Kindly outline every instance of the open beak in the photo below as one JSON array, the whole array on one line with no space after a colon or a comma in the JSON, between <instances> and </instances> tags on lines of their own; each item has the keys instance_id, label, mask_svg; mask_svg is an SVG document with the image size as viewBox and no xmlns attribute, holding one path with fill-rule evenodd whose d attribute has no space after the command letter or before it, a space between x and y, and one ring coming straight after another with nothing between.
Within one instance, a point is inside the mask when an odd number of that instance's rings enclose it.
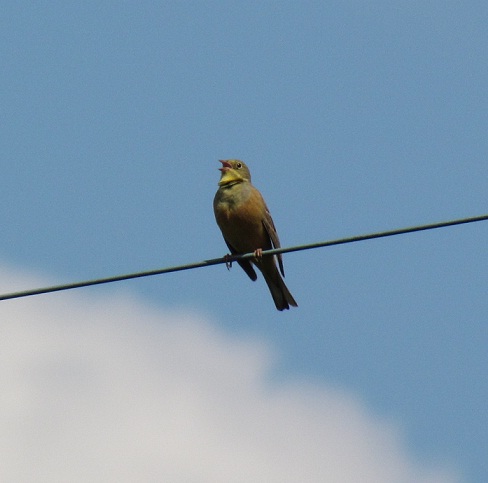
<instances>
[{"instance_id":1,"label":"open beak","mask_svg":"<svg viewBox=\"0 0 488 483\"><path fill-rule=\"evenodd\" d=\"M231 164L228 161L224 160L219 160L220 163L222 163L222 167L218 169L222 172L224 172L232 168Z\"/></svg>"}]
</instances>

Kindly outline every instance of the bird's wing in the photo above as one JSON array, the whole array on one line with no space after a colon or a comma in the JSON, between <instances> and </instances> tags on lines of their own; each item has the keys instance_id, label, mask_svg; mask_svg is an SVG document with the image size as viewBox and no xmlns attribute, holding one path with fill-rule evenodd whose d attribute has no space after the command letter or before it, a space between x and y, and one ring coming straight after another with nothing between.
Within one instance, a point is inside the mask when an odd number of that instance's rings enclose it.
<instances>
[{"instance_id":1,"label":"bird's wing","mask_svg":"<svg viewBox=\"0 0 488 483\"><path fill-rule=\"evenodd\" d=\"M263 219L263 224L274 248L280 248L280 243L278 235L273 221L270 213L266 205L265 215ZM284 271L283 263L281 254L276 255L278 260L278 264L282 275L285 276Z\"/></svg>"},{"instance_id":2,"label":"bird's wing","mask_svg":"<svg viewBox=\"0 0 488 483\"><path fill-rule=\"evenodd\" d=\"M256 281L257 277L256 273L249 260L238 260L237 262L240 266L242 268L252 281ZM232 254L236 254L237 252L231 245L224 237L224 239L231 253Z\"/></svg>"}]
</instances>

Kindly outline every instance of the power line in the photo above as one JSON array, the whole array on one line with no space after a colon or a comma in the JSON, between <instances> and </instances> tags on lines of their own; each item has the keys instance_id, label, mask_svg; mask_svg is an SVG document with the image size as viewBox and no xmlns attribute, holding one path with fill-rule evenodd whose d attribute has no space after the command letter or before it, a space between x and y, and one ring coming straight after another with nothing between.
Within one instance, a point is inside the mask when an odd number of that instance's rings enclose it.
<instances>
[{"instance_id":1,"label":"power line","mask_svg":"<svg viewBox=\"0 0 488 483\"><path fill-rule=\"evenodd\" d=\"M11 293L0 295L0 301L10 299L18 298L90 286L103 284L132 279L186 270L215 265L241 260L251 259L255 256L252 252L246 254L222 257L189 264L153 270L121 275L78 282L41 288ZM263 251L263 256L270 256L280 254L350 243L428 230L483 221L488 220L488 214L479 216L404 228L368 234L333 240L315 243L275 249Z\"/></svg>"}]
</instances>

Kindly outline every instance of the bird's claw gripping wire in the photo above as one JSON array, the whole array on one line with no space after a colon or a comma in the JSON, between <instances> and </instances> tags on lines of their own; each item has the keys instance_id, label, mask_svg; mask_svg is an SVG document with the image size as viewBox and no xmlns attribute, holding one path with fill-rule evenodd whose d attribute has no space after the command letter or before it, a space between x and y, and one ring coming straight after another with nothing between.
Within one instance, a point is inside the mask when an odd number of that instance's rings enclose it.
<instances>
[{"instance_id":1,"label":"bird's claw gripping wire","mask_svg":"<svg viewBox=\"0 0 488 483\"><path fill-rule=\"evenodd\" d=\"M258 260L262 259L263 255L263 250L260 248L259 248L254 251L254 257Z\"/></svg>"},{"instance_id":2,"label":"bird's claw gripping wire","mask_svg":"<svg viewBox=\"0 0 488 483\"><path fill-rule=\"evenodd\" d=\"M233 255L227 254L223 257L225 261L225 265L228 271L232 266L232 261L233 263L232 256Z\"/></svg>"}]
</instances>

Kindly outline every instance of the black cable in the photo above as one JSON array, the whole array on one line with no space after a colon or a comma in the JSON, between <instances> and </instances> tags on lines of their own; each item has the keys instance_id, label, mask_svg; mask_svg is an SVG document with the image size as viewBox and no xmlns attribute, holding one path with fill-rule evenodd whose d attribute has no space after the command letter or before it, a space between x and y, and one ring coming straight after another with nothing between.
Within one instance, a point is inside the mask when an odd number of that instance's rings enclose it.
<instances>
[{"instance_id":1,"label":"black cable","mask_svg":"<svg viewBox=\"0 0 488 483\"><path fill-rule=\"evenodd\" d=\"M253 253L222 257L189 264L116 276L47 287L11 293L0 295L0 300L4 300L18 298L96 285L104 284L119 281L156 275L192 269L231 262L239 260L249 259L254 257ZM270 256L282 253L287 253L356 242L422 231L488 220L488 215L479 216L436 223L392 230L315 243L262 251L263 256Z\"/></svg>"}]
</instances>

